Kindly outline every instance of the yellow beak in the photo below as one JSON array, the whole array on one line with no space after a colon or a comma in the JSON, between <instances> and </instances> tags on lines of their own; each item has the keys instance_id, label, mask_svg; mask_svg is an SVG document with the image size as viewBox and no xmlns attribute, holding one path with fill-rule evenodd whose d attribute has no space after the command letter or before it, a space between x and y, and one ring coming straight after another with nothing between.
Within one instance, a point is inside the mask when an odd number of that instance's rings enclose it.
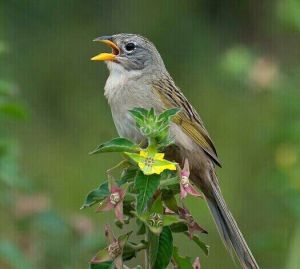
<instances>
[{"instance_id":1,"label":"yellow beak","mask_svg":"<svg viewBox=\"0 0 300 269\"><path fill-rule=\"evenodd\" d=\"M93 41L98 41L103 43L107 45L112 48L112 53L102 53L91 58L91 60L96 61L111 61L115 60L117 56L120 52L120 50L118 46L113 42L107 39L103 39L99 38L100 39L96 39Z\"/></svg>"}]
</instances>

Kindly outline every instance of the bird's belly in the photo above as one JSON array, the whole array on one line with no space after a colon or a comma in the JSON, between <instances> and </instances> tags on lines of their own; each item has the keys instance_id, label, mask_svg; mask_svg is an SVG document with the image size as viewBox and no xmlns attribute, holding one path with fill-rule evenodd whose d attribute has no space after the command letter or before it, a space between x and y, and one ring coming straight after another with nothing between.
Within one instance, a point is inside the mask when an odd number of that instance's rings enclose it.
<instances>
[{"instance_id":1,"label":"bird's belly","mask_svg":"<svg viewBox=\"0 0 300 269\"><path fill-rule=\"evenodd\" d=\"M113 120L119 136L124 137L138 143L142 142L143 138L143 137L137 128L135 122L132 117L128 111L130 108L121 112L117 111L116 111L112 107L112 112Z\"/></svg>"},{"instance_id":2,"label":"bird's belly","mask_svg":"<svg viewBox=\"0 0 300 269\"><path fill-rule=\"evenodd\" d=\"M135 122L132 117L128 111L129 109L121 112L115 111L112 107L112 114L115 126L119 135L123 137L127 138L137 143L141 143L144 139L137 127ZM198 149L195 143L190 137L185 134L179 126L174 123L172 123L170 127L170 135L175 139L175 143L181 147L189 151L193 151Z\"/></svg>"},{"instance_id":3,"label":"bird's belly","mask_svg":"<svg viewBox=\"0 0 300 269\"><path fill-rule=\"evenodd\" d=\"M113 119L117 130L119 135L123 137L127 138L137 143L144 141L143 137L136 126L136 124L129 111L137 107L142 107L146 109L154 108L158 112L162 111L161 110L156 99L151 90L147 85L142 85L142 88L139 84L133 83L129 85L125 84L123 87L116 89L108 89L106 86L108 101L110 105Z\"/></svg>"}]
</instances>

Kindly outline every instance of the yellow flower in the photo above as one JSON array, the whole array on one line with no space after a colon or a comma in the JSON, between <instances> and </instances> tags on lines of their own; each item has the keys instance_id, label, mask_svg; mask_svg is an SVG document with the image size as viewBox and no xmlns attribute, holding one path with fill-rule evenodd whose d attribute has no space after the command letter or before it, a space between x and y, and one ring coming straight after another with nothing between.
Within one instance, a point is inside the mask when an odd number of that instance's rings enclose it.
<instances>
[{"instance_id":1,"label":"yellow flower","mask_svg":"<svg viewBox=\"0 0 300 269\"><path fill-rule=\"evenodd\" d=\"M158 153L154 151L145 150L141 150L139 154L126 152L127 155L136 162L137 162L139 167L143 172L145 175L158 174L162 173L165 170L176 170L176 165L172 162L168 161L164 159L164 154L162 153Z\"/></svg>"}]
</instances>

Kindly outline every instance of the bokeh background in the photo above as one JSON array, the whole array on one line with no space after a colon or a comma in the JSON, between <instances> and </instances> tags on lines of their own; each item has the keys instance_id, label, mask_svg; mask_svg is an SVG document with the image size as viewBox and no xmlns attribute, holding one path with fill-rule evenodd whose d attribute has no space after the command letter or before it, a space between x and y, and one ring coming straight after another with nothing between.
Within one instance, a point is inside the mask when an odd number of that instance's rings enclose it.
<instances>
[{"instance_id":1,"label":"bokeh background","mask_svg":"<svg viewBox=\"0 0 300 269\"><path fill-rule=\"evenodd\" d=\"M300 159L300 4L299 0L181 1L104 1L54 0L37 1L0 0L0 7L0 218L0 267L12 269L70 269L87 268L90 257L103 246L103 224L114 219L112 215L95 214L93 209L79 210L87 192L99 185L105 176L105 171L121 158L117 155L103 155L89 156L88 152L98 144L116 136L109 108L103 94L103 88L108 73L103 63L89 61L90 57L106 49L91 41L97 36L121 32L130 32L145 35L156 44L170 73L201 115L216 145L223 167L218 172L224 195L261 267L293 269L300 268ZM222 244L204 202L189 198L188 204L196 218L210 233L202 239L211 246L209 257L200 256L203 268L235 268ZM193 243L176 238L182 253L195 255L199 254Z\"/></svg>"}]
</instances>

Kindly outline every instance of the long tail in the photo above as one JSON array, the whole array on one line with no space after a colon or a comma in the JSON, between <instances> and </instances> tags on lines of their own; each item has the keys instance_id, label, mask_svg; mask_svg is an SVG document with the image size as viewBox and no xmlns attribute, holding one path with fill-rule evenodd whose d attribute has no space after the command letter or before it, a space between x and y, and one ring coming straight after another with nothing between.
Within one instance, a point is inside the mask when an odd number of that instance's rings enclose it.
<instances>
[{"instance_id":1,"label":"long tail","mask_svg":"<svg viewBox=\"0 0 300 269\"><path fill-rule=\"evenodd\" d=\"M211 194L206 199L211 212L221 237L226 247L231 254L234 251L243 268L244 269L259 269L259 267L247 244L232 215L228 208L220 190L219 187L213 183L217 181L212 179L211 184Z\"/></svg>"}]
</instances>

